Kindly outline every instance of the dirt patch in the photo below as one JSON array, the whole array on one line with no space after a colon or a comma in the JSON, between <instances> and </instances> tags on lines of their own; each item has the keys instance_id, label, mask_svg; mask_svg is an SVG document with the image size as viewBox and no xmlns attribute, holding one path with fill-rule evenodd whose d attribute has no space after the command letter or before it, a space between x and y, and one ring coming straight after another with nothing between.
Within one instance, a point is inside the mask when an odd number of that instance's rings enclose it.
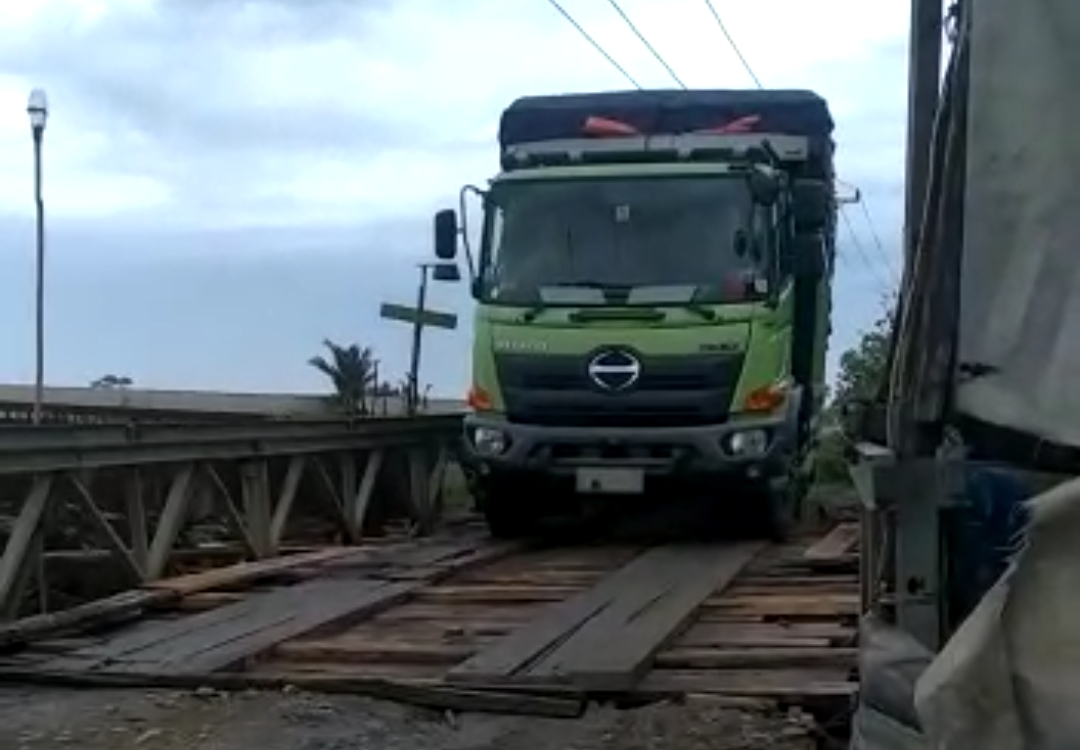
<instances>
[{"instance_id":1,"label":"dirt patch","mask_svg":"<svg viewBox=\"0 0 1080 750\"><path fill-rule=\"evenodd\" d=\"M314 695L297 692L229 694L206 690L190 693L0 689L0 750L46 750L65 748L88 750L664 750L736 750L758 748L773 750L806 750L815 747L801 722L787 717L736 711L696 700L681 706L667 704L626 711L597 707L578 720L547 720L500 716L443 714L351 697Z\"/></svg>"}]
</instances>

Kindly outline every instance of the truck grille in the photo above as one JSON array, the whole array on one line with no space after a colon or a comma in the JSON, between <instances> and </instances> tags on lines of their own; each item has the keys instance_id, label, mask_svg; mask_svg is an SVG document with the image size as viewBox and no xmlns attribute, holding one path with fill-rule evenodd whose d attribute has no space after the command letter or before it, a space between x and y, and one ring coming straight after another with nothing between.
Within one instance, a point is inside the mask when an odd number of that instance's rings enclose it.
<instances>
[{"instance_id":1,"label":"truck grille","mask_svg":"<svg viewBox=\"0 0 1080 750\"><path fill-rule=\"evenodd\" d=\"M613 393L598 388L588 375L588 363L592 355L569 356L502 354L496 355L496 365L509 419L515 422L541 425L639 427L688 426L720 423L726 420L743 365L744 354L720 354L640 357L641 375L631 388Z\"/></svg>"}]
</instances>

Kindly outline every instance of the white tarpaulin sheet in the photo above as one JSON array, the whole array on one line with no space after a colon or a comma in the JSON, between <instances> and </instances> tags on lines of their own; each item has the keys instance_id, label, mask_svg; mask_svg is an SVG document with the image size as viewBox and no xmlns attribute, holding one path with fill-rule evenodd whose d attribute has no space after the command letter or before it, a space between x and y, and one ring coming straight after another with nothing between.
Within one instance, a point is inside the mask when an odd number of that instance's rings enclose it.
<instances>
[{"instance_id":1,"label":"white tarpaulin sheet","mask_svg":"<svg viewBox=\"0 0 1080 750\"><path fill-rule=\"evenodd\" d=\"M989 366L993 371L959 387L956 401L960 410L980 419L1026 432L1056 443L1080 446L1080 88L1080 0L973 0L972 19L968 161L958 362Z\"/></svg>"},{"instance_id":2,"label":"white tarpaulin sheet","mask_svg":"<svg viewBox=\"0 0 1080 750\"><path fill-rule=\"evenodd\" d=\"M1012 564L916 682L915 704L927 748L944 750L1062 750L1080 747L1080 588L1080 555L1075 551L1080 534L1080 478L1047 491L1031 501L1031 521L1024 546ZM877 745L874 750L888 750L886 745ZM1027 0L1036 6L1041 0Z\"/></svg>"}]
</instances>

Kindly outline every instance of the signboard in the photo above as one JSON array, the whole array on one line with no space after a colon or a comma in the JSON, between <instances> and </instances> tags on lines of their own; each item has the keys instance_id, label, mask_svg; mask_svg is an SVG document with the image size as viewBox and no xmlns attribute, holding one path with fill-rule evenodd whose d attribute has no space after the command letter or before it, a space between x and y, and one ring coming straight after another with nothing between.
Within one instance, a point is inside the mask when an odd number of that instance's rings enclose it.
<instances>
[{"instance_id":1,"label":"signboard","mask_svg":"<svg viewBox=\"0 0 1080 750\"><path fill-rule=\"evenodd\" d=\"M412 307L383 302L380 308L380 318L414 324L419 320L421 325L452 330L457 327L457 318L455 314L429 310L418 310Z\"/></svg>"}]
</instances>

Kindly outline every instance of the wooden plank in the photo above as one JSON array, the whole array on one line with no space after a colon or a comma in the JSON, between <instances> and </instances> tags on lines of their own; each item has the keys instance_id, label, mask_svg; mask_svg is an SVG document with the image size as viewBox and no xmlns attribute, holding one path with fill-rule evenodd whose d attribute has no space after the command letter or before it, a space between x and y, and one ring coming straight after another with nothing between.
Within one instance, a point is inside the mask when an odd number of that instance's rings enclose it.
<instances>
[{"instance_id":1,"label":"wooden plank","mask_svg":"<svg viewBox=\"0 0 1080 750\"><path fill-rule=\"evenodd\" d=\"M847 645L854 642L856 632L854 628L847 628L831 623L797 623L789 625L774 623L723 623L698 621L685 632L676 642L679 647L765 648L772 647L826 647L836 645Z\"/></svg>"},{"instance_id":2,"label":"wooden plank","mask_svg":"<svg viewBox=\"0 0 1080 750\"><path fill-rule=\"evenodd\" d=\"M808 548L804 554L807 559L816 560L832 560L843 559L851 553L859 540L860 534L860 525L852 521L839 524L828 534Z\"/></svg>"},{"instance_id":3,"label":"wooden plank","mask_svg":"<svg viewBox=\"0 0 1080 750\"><path fill-rule=\"evenodd\" d=\"M726 583L761 549L758 543L725 548L701 547L659 547L644 553L582 593L548 607L527 625L448 672L447 681L460 683L559 682L583 678L591 684L617 682L622 685L637 679L651 658L684 623L696 606L716 588ZM596 661L594 652L612 652L611 661Z\"/></svg>"},{"instance_id":4,"label":"wooden plank","mask_svg":"<svg viewBox=\"0 0 1080 750\"><path fill-rule=\"evenodd\" d=\"M441 643L422 643L381 639L364 640L353 637L342 637L319 641L298 641L283 643L274 648L273 656L279 660L294 661L368 664L390 663L399 664L455 664L471 656L476 651L475 647L468 645Z\"/></svg>"},{"instance_id":5,"label":"wooden plank","mask_svg":"<svg viewBox=\"0 0 1080 750\"><path fill-rule=\"evenodd\" d=\"M820 669L756 670L678 670L656 669L641 681L635 692L656 697L674 696L695 693L745 696L799 702L814 698L854 699L858 692L858 683L847 679L847 670Z\"/></svg>"},{"instance_id":6,"label":"wooden plank","mask_svg":"<svg viewBox=\"0 0 1080 750\"><path fill-rule=\"evenodd\" d=\"M253 562L245 562L192 574L165 579L147 584L143 588L168 590L183 595L212 590L229 586L248 585L259 580L269 578L295 568L323 563L350 557L360 557L371 553L371 549L339 547L318 550L308 553L303 553Z\"/></svg>"},{"instance_id":7,"label":"wooden plank","mask_svg":"<svg viewBox=\"0 0 1080 750\"><path fill-rule=\"evenodd\" d=\"M251 594L243 601L168 622L144 622L99 646L77 651L47 666L51 671L99 671L148 675L163 674L207 674L236 665L271 648L281 642L337 624L368 618L403 601L420 588L455 571L449 567L432 572L429 578L401 583L370 578L336 577L317 579L289 587ZM492 547L457 558L459 567L473 565L506 553L510 547Z\"/></svg>"},{"instance_id":8,"label":"wooden plank","mask_svg":"<svg viewBox=\"0 0 1080 750\"><path fill-rule=\"evenodd\" d=\"M513 603L556 602L561 601L580 592L582 587L574 587L551 585L523 586L508 586L484 584L472 584L461 586L442 586L422 592L417 598L418 602L457 604Z\"/></svg>"},{"instance_id":9,"label":"wooden plank","mask_svg":"<svg viewBox=\"0 0 1080 750\"><path fill-rule=\"evenodd\" d=\"M678 669L717 669L774 667L795 668L810 666L854 667L858 653L857 648L804 648L779 647L773 648L716 649L712 648L674 648L658 655L655 662L658 667Z\"/></svg>"},{"instance_id":10,"label":"wooden plank","mask_svg":"<svg viewBox=\"0 0 1080 750\"><path fill-rule=\"evenodd\" d=\"M53 672L31 668L6 667L0 670L0 682L78 687L140 687L188 690L206 687L222 690L277 689L292 686L311 692L355 694L438 710L524 715L554 718L578 718L583 712L586 704L581 696L544 696L512 692L502 693L484 690L472 690L443 685L435 681L375 679L286 673L268 674L155 675Z\"/></svg>"},{"instance_id":11,"label":"wooden plank","mask_svg":"<svg viewBox=\"0 0 1080 750\"><path fill-rule=\"evenodd\" d=\"M619 691L631 689L649 669L656 654L681 633L703 601L713 592L724 589L764 546L759 543L743 543L729 546L660 547L642 557L650 563L618 595L612 603L530 671L530 679L546 682L568 682L589 691Z\"/></svg>"},{"instance_id":12,"label":"wooden plank","mask_svg":"<svg viewBox=\"0 0 1080 750\"><path fill-rule=\"evenodd\" d=\"M262 652L283 641L350 619L361 619L404 600L414 589L414 585L363 580L358 581L329 579L312 581L299 587L269 593L277 600L264 603L265 607L258 615L230 628L221 627L215 640L187 635L155 653L145 653L125 671L146 673L205 674L228 668Z\"/></svg>"},{"instance_id":13,"label":"wooden plank","mask_svg":"<svg viewBox=\"0 0 1080 750\"><path fill-rule=\"evenodd\" d=\"M605 608L620 590L631 583L644 563L642 555L602 580L594 587L546 608L526 626L516 630L509 635L448 672L446 678L450 683L472 683L497 684L514 680Z\"/></svg>"},{"instance_id":14,"label":"wooden plank","mask_svg":"<svg viewBox=\"0 0 1080 750\"><path fill-rule=\"evenodd\" d=\"M179 599L179 593L167 590L148 590L136 589L57 612L31 616L0 626L0 648L23 644L61 632L77 628L90 626L138 615L148 607L162 605Z\"/></svg>"},{"instance_id":15,"label":"wooden plank","mask_svg":"<svg viewBox=\"0 0 1080 750\"><path fill-rule=\"evenodd\" d=\"M240 602L190 616L169 620L145 620L96 645L75 651L50 663L47 668L57 671L92 671L100 669L127 671L125 666L134 662L168 662L167 653L179 651L186 655L197 653L200 648L210 647L219 640L240 629L266 627L267 615L277 617L272 622L287 619L289 614L275 611L272 595L280 592L268 592L259 594L252 594Z\"/></svg>"}]
</instances>

